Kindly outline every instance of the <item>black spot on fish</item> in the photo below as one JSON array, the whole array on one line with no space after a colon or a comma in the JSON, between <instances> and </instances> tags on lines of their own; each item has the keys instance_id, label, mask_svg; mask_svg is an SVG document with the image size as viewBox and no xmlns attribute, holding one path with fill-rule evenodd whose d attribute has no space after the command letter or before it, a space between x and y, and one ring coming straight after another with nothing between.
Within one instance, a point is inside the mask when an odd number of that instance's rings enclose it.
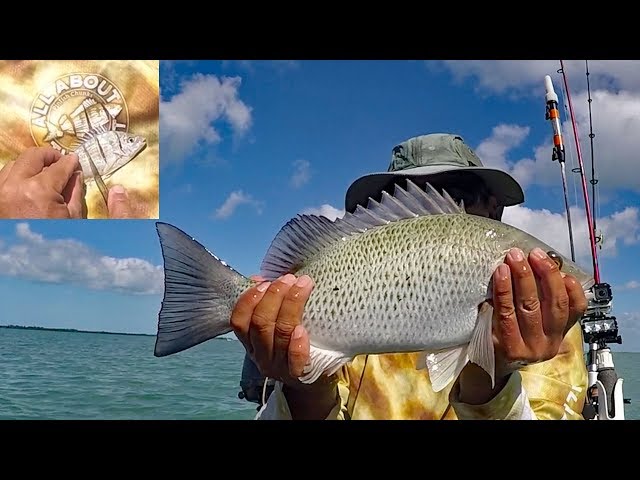
<instances>
[{"instance_id":1,"label":"black spot on fish","mask_svg":"<svg viewBox=\"0 0 640 480\"><path fill-rule=\"evenodd\" d=\"M337 286L333 288L333 290L334 292L339 290L339 286L338 288Z\"/></svg>"}]
</instances>

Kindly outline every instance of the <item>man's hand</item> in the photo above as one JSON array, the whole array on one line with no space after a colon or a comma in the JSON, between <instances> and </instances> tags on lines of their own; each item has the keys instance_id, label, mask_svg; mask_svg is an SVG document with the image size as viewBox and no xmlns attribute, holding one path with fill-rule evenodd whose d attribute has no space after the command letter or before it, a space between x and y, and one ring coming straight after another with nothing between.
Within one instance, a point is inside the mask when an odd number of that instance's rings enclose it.
<instances>
[{"instance_id":1,"label":"man's hand","mask_svg":"<svg viewBox=\"0 0 640 480\"><path fill-rule=\"evenodd\" d=\"M303 384L298 380L309 360L310 345L308 335L302 324L303 311L313 288L312 279L305 275L298 278L290 274L282 277L273 282L262 282L250 289L241 296L232 312L231 323L235 333L244 346L247 352L263 375L284 382L283 390L293 419L324 419L335 405L336 391L331 379L323 376L311 385ZM264 280L257 277L252 277L257 281Z\"/></svg>"},{"instance_id":2,"label":"man's hand","mask_svg":"<svg viewBox=\"0 0 640 480\"><path fill-rule=\"evenodd\" d=\"M540 249L534 249L527 260L520 249L512 249L506 257L506 263L499 266L493 277L494 339L496 362L496 386L492 390L489 376L475 364L468 364L460 375L460 401L471 404L482 404L490 400L501 390L511 373L523 365L550 360L557 354L566 333L582 316L587 307L587 301L581 285L571 276L562 274L557 264Z\"/></svg>"},{"instance_id":3,"label":"man's hand","mask_svg":"<svg viewBox=\"0 0 640 480\"><path fill-rule=\"evenodd\" d=\"M84 181L78 158L75 154L63 155L57 150L47 147L26 149L15 161L8 162L0 171L0 217L17 219L36 218L46 219L59 218L86 218L86 210Z\"/></svg>"},{"instance_id":4,"label":"man's hand","mask_svg":"<svg viewBox=\"0 0 640 480\"><path fill-rule=\"evenodd\" d=\"M132 217L132 209L130 200L126 189L120 185L115 185L109 189L108 202L109 219L126 219Z\"/></svg>"},{"instance_id":5,"label":"man's hand","mask_svg":"<svg viewBox=\"0 0 640 480\"><path fill-rule=\"evenodd\" d=\"M237 337L242 343L250 356L264 375L284 382L290 385L298 385L297 377L301 376L309 356L309 338L301 324L303 310L313 288L313 284L310 278L304 275L297 279L294 275L288 274L272 282L262 282L245 292L238 301L231 317L231 324Z\"/></svg>"}]
</instances>

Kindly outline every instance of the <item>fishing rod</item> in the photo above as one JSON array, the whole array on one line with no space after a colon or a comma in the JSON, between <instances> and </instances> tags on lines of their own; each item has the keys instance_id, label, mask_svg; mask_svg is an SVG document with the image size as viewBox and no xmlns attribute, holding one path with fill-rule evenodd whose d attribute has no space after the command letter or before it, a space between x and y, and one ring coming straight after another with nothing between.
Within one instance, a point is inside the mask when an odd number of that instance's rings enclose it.
<instances>
[{"instance_id":1,"label":"fishing rod","mask_svg":"<svg viewBox=\"0 0 640 480\"><path fill-rule=\"evenodd\" d=\"M589 234L594 278L595 283L590 290L587 309L581 320L584 340L590 347L587 355L588 387L583 415L586 419L609 420L625 420L624 403L630 403L629 399L624 399L622 389L623 379L617 376L609 343L623 343L619 334L616 317L611 316L613 294L609 284L601 282L596 246L595 221L592 217L584 168L577 129L564 62L560 60L561 67L557 72L563 76L565 98L568 104L573 130L579 167L571 171L580 174ZM588 93L590 124L590 135L592 150L592 189L595 193L595 166L593 154L593 132L591 120L591 98L590 89ZM551 79L548 75L545 79L548 109L552 106L555 94L555 105L557 110L557 96L553 90ZM556 145L555 132L559 130L559 112L557 118L558 128L554 120L554 145ZM565 204L567 204L566 179L562 178L565 186ZM572 239L572 229L570 225L570 235ZM587 83L589 73L587 64ZM595 211L595 194L593 211ZM568 215L569 226L571 221ZM574 252L572 247L572 257Z\"/></svg>"},{"instance_id":2,"label":"fishing rod","mask_svg":"<svg viewBox=\"0 0 640 480\"><path fill-rule=\"evenodd\" d=\"M552 161L558 161L560 165L568 227L571 256L572 260L575 261L575 251L571 215L567 187L565 163L565 153L563 137L561 130L560 117L558 109L558 97L554 90L551 76L545 76L546 104L546 119L551 121L553 130L553 137L554 145L552 153Z\"/></svg>"},{"instance_id":3,"label":"fishing rod","mask_svg":"<svg viewBox=\"0 0 640 480\"><path fill-rule=\"evenodd\" d=\"M562 74L567 101L569 108L573 130L577 157L579 165L579 172L581 177L583 193L585 204L585 211L587 219L587 223L589 234L592 259L594 278L596 284L600 284L600 275L598 263L598 259L596 246L595 233L592 228L592 214L589 201L586 178L584 174L584 168L581 151L579 138L570 93L568 82L563 60L560 60L561 68L557 71Z\"/></svg>"}]
</instances>

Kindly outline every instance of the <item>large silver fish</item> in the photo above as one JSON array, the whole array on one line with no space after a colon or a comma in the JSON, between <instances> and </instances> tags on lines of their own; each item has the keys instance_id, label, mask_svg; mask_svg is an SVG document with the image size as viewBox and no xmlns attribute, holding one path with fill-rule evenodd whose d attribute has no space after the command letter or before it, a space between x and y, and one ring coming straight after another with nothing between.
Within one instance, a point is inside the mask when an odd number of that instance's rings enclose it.
<instances>
[{"instance_id":1,"label":"large silver fish","mask_svg":"<svg viewBox=\"0 0 640 480\"><path fill-rule=\"evenodd\" d=\"M262 264L262 275L271 280L286 273L307 274L314 280L315 287L305 307L303 323L311 338L310 363L300 381L312 384L322 373L331 374L358 355L406 352L423 352L417 368L427 367L434 390L440 391L453 381L469 361L479 365L495 380L492 328L492 307L485 301L492 298L491 277L511 247L520 247L527 255L535 246L549 252L554 250L536 238L516 228L494 220L465 213L463 206L455 203L448 194L442 195L428 184L425 192L409 181L406 191L397 186L393 196L385 193L380 203L370 200L369 205L334 221L312 215L303 215L289 221L274 239ZM176 227L158 222L157 227L164 259L165 292L159 317L155 356L170 355L231 331L230 314L239 296L255 282L238 273ZM586 292L595 281L568 258L562 258L562 271L575 276Z\"/></svg>"},{"instance_id":2,"label":"large silver fish","mask_svg":"<svg viewBox=\"0 0 640 480\"><path fill-rule=\"evenodd\" d=\"M146 139L141 136L119 131L107 131L100 128L86 134L84 141L73 146L71 150L77 154L84 174L85 182L94 179L94 173L89 162L90 157L101 176L107 178L131 161L146 148Z\"/></svg>"}]
</instances>

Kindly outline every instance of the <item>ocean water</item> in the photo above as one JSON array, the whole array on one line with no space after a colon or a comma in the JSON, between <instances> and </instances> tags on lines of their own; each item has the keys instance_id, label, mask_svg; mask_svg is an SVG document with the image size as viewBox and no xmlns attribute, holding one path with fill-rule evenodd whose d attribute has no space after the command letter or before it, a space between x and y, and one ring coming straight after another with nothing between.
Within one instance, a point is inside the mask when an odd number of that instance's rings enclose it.
<instances>
[{"instance_id":1,"label":"ocean water","mask_svg":"<svg viewBox=\"0 0 640 480\"><path fill-rule=\"evenodd\" d=\"M154 337L51 331L2 329L0 333L0 419L235 419L253 419L257 406L237 397L244 353L242 345L238 341L212 340L174 356L159 358L153 357ZM617 373L624 378L624 395L633 402L626 406L626 419L640 419L640 353L615 353Z\"/></svg>"}]
</instances>

